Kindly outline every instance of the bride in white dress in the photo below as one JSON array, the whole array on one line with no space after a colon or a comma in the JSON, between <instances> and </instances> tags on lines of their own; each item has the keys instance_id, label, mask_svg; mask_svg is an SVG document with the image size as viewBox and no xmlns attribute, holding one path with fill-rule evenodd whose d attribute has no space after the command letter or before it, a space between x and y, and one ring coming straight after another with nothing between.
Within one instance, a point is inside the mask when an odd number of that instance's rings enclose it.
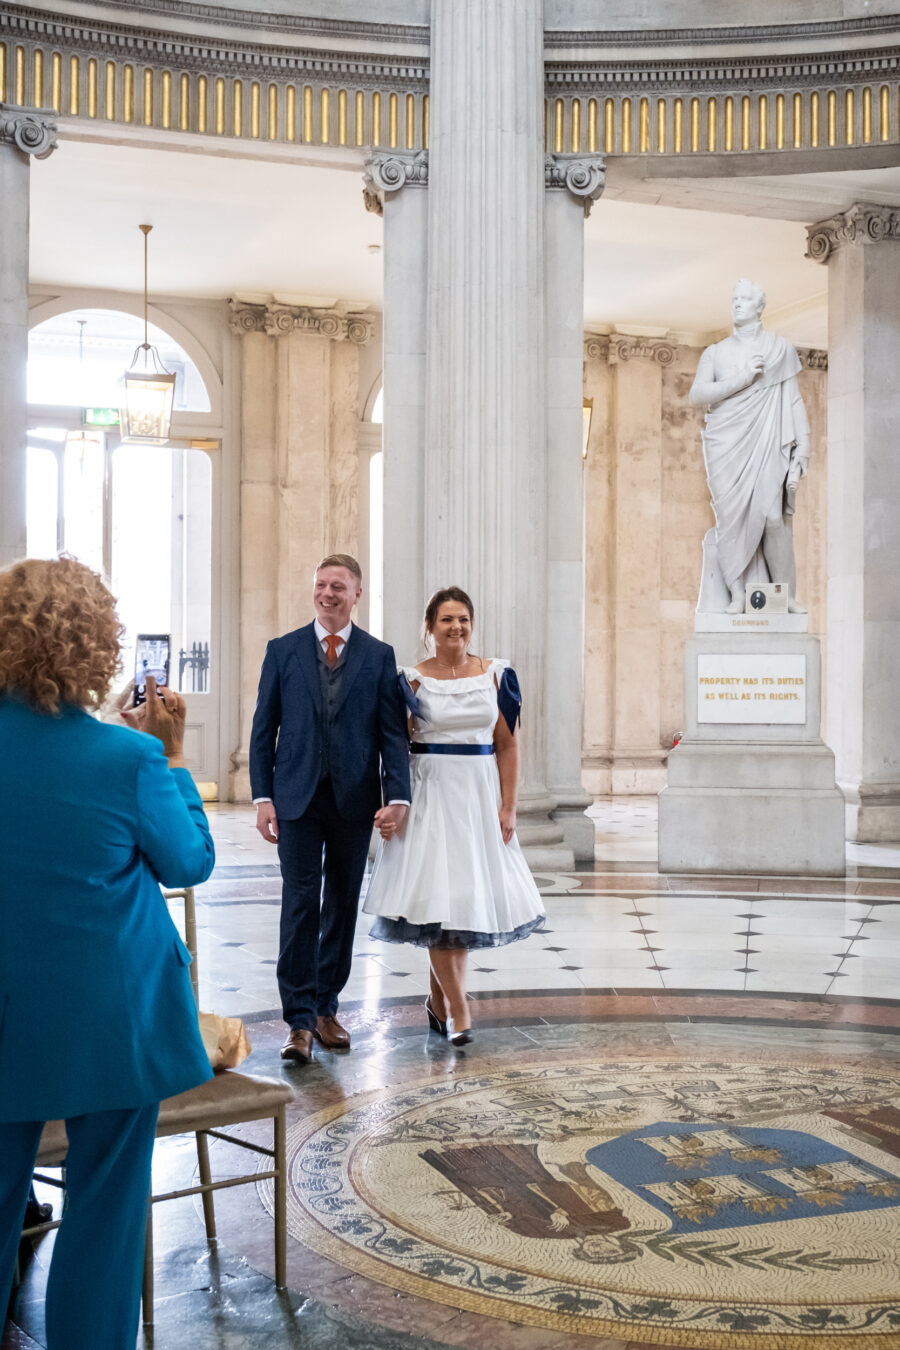
<instances>
[{"instance_id":1,"label":"bride in white dress","mask_svg":"<svg viewBox=\"0 0 900 1350\"><path fill-rule=\"evenodd\" d=\"M434 657L400 671L410 710L412 801L405 828L400 833L392 822L375 820L383 837L363 908L376 918L370 935L385 941L411 943L429 948L431 993L426 1006L430 1028L461 1046L472 1040L470 1007L465 990L466 956L470 949L498 946L526 937L545 922L542 902L515 835L518 745L515 733L521 704L516 677L506 660L487 660L468 653L475 611L464 591L452 586L436 592L426 608L425 628L434 645Z\"/></svg>"}]
</instances>

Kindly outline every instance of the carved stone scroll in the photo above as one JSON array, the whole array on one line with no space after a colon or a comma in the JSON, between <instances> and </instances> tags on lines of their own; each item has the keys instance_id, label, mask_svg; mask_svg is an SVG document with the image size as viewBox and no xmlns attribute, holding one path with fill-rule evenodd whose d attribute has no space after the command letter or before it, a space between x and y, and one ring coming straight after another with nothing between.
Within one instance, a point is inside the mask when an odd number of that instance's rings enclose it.
<instances>
[{"instance_id":1,"label":"carved stone scroll","mask_svg":"<svg viewBox=\"0 0 900 1350\"><path fill-rule=\"evenodd\" d=\"M371 340L374 329L374 316L367 313L342 314L338 311L274 303L250 303L231 301L231 331L240 335L259 331L274 337L302 330L338 341L345 340L355 345L365 345Z\"/></svg>"}]
</instances>

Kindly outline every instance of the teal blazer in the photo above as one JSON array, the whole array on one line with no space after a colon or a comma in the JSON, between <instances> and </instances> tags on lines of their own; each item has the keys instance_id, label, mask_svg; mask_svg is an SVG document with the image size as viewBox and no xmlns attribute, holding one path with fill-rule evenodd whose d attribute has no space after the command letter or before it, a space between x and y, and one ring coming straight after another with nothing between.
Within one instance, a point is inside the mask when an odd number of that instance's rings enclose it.
<instances>
[{"instance_id":1,"label":"teal blazer","mask_svg":"<svg viewBox=\"0 0 900 1350\"><path fill-rule=\"evenodd\" d=\"M101 723L80 709L67 707L59 717L36 712L16 698L0 695L0 1121L44 1120L147 1105L206 1081L212 1075L199 1033L188 968L191 961L159 889L199 884L210 875L215 851L202 805L187 770L169 770L159 740L130 728Z\"/></svg>"}]
</instances>

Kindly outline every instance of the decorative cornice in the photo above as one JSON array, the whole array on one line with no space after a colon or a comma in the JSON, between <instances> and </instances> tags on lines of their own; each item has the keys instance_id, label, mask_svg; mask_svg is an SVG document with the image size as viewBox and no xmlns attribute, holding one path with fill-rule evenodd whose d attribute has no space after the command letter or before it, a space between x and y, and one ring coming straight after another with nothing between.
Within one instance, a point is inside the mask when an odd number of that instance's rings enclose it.
<instances>
[{"instance_id":1,"label":"decorative cornice","mask_svg":"<svg viewBox=\"0 0 900 1350\"><path fill-rule=\"evenodd\" d=\"M623 30L549 30L544 33L545 46L549 48L589 46L655 47L665 45L691 46L706 45L731 46L741 43L758 42L801 41L817 38L864 36L871 33L897 31L897 14L888 14L842 20L792 24L787 28L783 25L747 25L724 27L694 27L659 29L638 28Z\"/></svg>"},{"instance_id":2,"label":"decorative cornice","mask_svg":"<svg viewBox=\"0 0 900 1350\"><path fill-rule=\"evenodd\" d=\"M545 188L552 190L564 189L583 206L585 218L589 216L594 201L601 197L605 184L605 162L602 156L595 154L550 154L545 157Z\"/></svg>"},{"instance_id":3,"label":"decorative cornice","mask_svg":"<svg viewBox=\"0 0 900 1350\"><path fill-rule=\"evenodd\" d=\"M674 364L676 356L676 344L670 341L643 337L636 337L614 334L610 336L607 358L610 365L641 358L653 360L662 367L668 367Z\"/></svg>"},{"instance_id":4,"label":"decorative cornice","mask_svg":"<svg viewBox=\"0 0 900 1350\"><path fill-rule=\"evenodd\" d=\"M396 193L408 185L420 187L428 186L428 154L427 150L413 151L391 150L374 152L366 160L366 171L364 177L363 197L366 209L378 215L383 215L383 206L385 195Z\"/></svg>"},{"instance_id":5,"label":"decorative cornice","mask_svg":"<svg viewBox=\"0 0 900 1350\"><path fill-rule=\"evenodd\" d=\"M827 350L801 347L797 347L797 354L804 369L819 371L828 371L828 355Z\"/></svg>"},{"instance_id":6,"label":"decorative cornice","mask_svg":"<svg viewBox=\"0 0 900 1350\"><path fill-rule=\"evenodd\" d=\"M808 239L806 257L820 263L827 263L833 253L842 247L853 244L876 243L888 239L900 239L900 210L885 206L856 203L847 210L807 228Z\"/></svg>"},{"instance_id":7,"label":"decorative cornice","mask_svg":"<svg viewBox=\"0 0 900 1350\"><path fill-rule=\"evenodd\" d=\"M365 87L387 81L394 86L413 86L424 91L427 87L428 63L401 55L283 46L199 35L135 26L121 21L83 20L49 12L38 17L29 6L3 5L0 11L0 33L5 29L20 39L49 42L61 47L123 60L155 62L163 66L217 75L291 80L302 77L316 82L353 80L354 85Z\"/></svg>"},{"instance_id":8,"label":"decorative cornice","mask_svg":"<svg viewBox=\"0 0 900 1350\"><path fill-rule=\"evenodd\" d=\"M343 314L333 309L320 309L276 303L250 303L231 301L231 331L240 335L257 332L278 336L300 331L314 334L335 340L346 340L356 345L365 345L371 340L374 329L374 317L368 313Z\"/></svg>"},{"instance_id":9,"label":"decorative cornice","mask_svg":"<svg viewBox=\"0 0 900 1350\"><path fill-rule=\"evenodd\" d=\"M196 3L191 0L93 0L93 5L122 12L132 10L139 14L156 13L183 20L194 19L203 23L213 23L221 27L245 27L257 30L265 28L278 32L296 32L308 35L358 38L428 43L428 29L419 25L338 20L315 16L304 16L247 9L234 9L221 5Z\"/></svg>"},{"instance_id":10,"label":"decorative cornice","mask_svg":"<svg viewBox=\"0 0 900 1350\"><path fill-rule=\"evenodd\" d=\"M882 46L871 49L779 54L774 52L740 58L731 56L700 57L687 60L668 60L649 57L642 60L593 60L548 62L545 67L545 84L548 97L581 96L595 92L628 94L653 90L687 88L729 89L756 87L792 88L819 85L824 81L843 85L895 76L900 68L900 46Z\"/></svg>"},{"instance_id":11,"label":"decorative cornice","mask_svg":"<svg viewBox=\"0 0 900 1350\"><path fill-rule=\"evenodd\" d=\"M47 158L57 147L57 124L36 108L15 107L0 102L0 144L8 144L26 155L32 155L38 159Z\"/></svg>"}]
</instances>

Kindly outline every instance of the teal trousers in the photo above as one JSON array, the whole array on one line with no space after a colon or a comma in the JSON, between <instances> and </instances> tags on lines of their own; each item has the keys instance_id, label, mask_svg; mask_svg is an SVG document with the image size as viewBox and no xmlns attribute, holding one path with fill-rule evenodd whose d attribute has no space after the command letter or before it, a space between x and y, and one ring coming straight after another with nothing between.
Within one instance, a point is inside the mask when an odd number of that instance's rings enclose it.
<instances>
[{"instance_id":1,"label":"teal trousers","mask_svg":"<svg viewBox=\"0 0 900 1350\"><path fill-rule=\"evenodd\" d=\"M48 1350L133 1350L137 1337L148 1199L158 1103L138 1109L91 1113L66 1120L69 1147L66 1163L66 1207L61 1227L57 1230L48 1279L45 1310ZM0 1319L5 1314L28 1192L43 1122L0 1123Z\"/></svg>"}]
</instances>

